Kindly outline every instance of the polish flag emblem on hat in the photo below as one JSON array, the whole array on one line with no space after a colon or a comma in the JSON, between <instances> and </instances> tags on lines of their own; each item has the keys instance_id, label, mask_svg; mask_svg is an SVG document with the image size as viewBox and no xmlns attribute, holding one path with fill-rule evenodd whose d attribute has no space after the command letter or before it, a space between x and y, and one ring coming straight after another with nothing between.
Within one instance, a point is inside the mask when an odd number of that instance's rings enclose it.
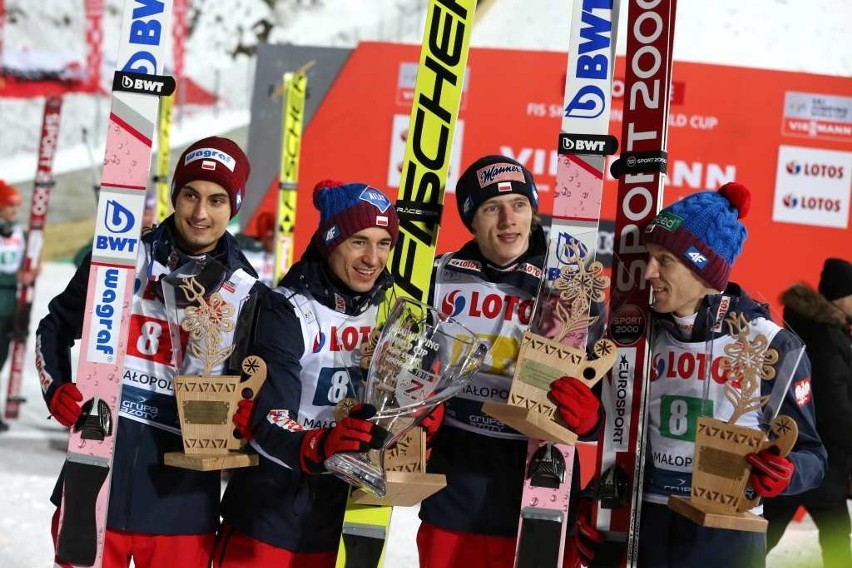
<instances>
[{"instance_id":1,"label":"polish flag emblem on hat","mask_svg":"<svg viewBox=\"0 0 852 568\"><path fill-rule=\"evenodd\" d=\"M507 181L501 181L503 182L498 182L498 187L497 185L498 192L510 192L512 191L512 187L511 182Z\"/></svg>"},{"instance_id":2,"label":"polish flag emblem on hat","mask_svg":"<svg viewBox=\"0 0 852 568\"><path fill-rule=\"evenodd\" d=\"M216 162L213 160L203 160L201 165L202 169L207 170L215 170L216 168Z\"/></svg>"},{"instance_id":3,"label":"polish flag emblem on hat","mask_svg":"<svg viewBox=\"0 0 852 568\"><path fill-rule=\"evenodd\" d=\"M379 226L383 227L387 227L389 223L388 217L383 215L377 215L376 218L376 225Z\"/></svg>"}]
</instances>

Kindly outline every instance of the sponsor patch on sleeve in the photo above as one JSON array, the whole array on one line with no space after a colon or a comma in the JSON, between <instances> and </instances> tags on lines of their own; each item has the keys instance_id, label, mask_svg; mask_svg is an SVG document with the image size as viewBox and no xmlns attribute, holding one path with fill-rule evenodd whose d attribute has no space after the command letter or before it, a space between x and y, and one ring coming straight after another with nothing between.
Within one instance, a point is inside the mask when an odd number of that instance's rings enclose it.
<instances>
[{"instance_id":1,"label":"sponsor patch on sleeve","mask_svg":"<svg viewBox=\"0 0 852 568\"><path fill-rule=\"evenodd\" d=\"M811 385L809 377L794 383L793 390L796 402L799 407L803 407L811 401Z\"/></svg>"},{"instance_id":2,"label":"sponsor patch on sleeve","mask_svg":"<svg viewBox=\"0 0 852 568\"><path fill-rule=\"evenodd\" d=\"M304 429L301 424L291 418L288 410L276 410L274 409L269 411L266 418L272 424L288 431L295 432L303 431Z\"/></svg>"}]
</instances>

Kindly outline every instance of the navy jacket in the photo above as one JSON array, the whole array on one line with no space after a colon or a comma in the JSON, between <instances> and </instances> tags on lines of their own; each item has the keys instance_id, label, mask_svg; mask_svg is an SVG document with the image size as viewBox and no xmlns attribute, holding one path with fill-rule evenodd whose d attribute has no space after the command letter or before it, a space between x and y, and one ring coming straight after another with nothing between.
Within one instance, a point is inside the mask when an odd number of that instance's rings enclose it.
<instances>
[{"instance_id":1,"label":"navy jacket","mask_svg":"<svg viewBox=\"0 0 852 568\"><path fill-rule=\"evenodd\" d=\"M170 451L183 451L182 441L178 435L131 420L118 420L107 523L109 529L161 535L196 534L215 532L219 517L220 475L218 471L198 472L167 466L163 462L163 455ZM91 258L89 253L80 265L64 291L50 301L47 315L41 320L37 329L37 356L43 361L44 369L54 380L44 393L45 401L49 401L58 387L74 379L70 348L81 338ZM172 239L173 221L170 216L158 227L146 234L142 239L145 249L167 266L169 255L180 254ZM211 256L226 267L228 274L241 268L255 277L255 272L240 251L231 235L225 232ZM61 501L64 473L63 469L50 500L58 507ZM148 275L137 275L137 286L145 284ZM266 288L260 284L255 284L253 294Z\"/></svg>"}]
</instances>

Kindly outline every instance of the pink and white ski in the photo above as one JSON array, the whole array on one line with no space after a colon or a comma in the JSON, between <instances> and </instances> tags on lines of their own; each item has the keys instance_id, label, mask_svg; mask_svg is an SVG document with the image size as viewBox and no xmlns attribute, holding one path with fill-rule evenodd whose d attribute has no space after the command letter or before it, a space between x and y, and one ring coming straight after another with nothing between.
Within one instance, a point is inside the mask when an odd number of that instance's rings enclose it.
<instances>
[{"instance_id":1,"label":"pink and white ski","mask_svg":"<svg viewBox=\"0 0 852 568\"><path fill-rule=\"evenodd\" d=\"M109 496L110 477L121 388L122 368L128 332L128 323L135 272L136 257L139 250L145 195L150 170L152 139L156 125L159 97L169 95L174 88L174 80L162 75L172 0L126 0L112 93L105 154L96 217L89 282L76 382L83 395L83 415L70 431L57 549L58 559L76 566L101 566Z\"/></svg>"}]
</instances>

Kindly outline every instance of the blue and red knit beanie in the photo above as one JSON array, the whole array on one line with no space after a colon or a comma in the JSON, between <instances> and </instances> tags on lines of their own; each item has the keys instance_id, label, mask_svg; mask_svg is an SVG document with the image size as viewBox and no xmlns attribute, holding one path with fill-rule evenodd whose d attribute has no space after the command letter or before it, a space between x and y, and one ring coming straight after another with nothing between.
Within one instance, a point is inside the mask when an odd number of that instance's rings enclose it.
<instances>
[{"instance_id":1,"label":"blue and red knit beanie","mask_svg":"<svg viewBox=\"0 0 852 568\"><path fill-rule=\"evenodd\" d=\"M674 254L699 277L713 288L722 291L726 288L734 261L741 251L748 232L739 219L746 216L750 207L751 197L750 191L742 184L731 182L722 186L716 191L708 191L691 194L661 211L646 227L643 236L643 243L653 243L663 247Z\"/></svg>"},{"instance_id":2,"label":"blue and red knit beanie","mask_svg":"<svg viewBox=\"0 0 852 568\"><path fill-rule=\"evenodd\" d=\"M393 246L397 241L399 224L395 207L388 197L381 191L367 184L361 183L345 183L335 180L323 180L314 187L313 201L320 214L320 224L313 238L321 253L326 257L340 244L354 234L367 228L376 227L384 229L390 234Z\"/></svg>"},{"instance_id":3,"label":"blue and red knit beanie","mask_svg":"<svg viewBox=\"0 0 852 568\"><path fill-rule=\"evenodd\" d=\"M246 183L250 173L250 163L242 149L233 141L227 138L212 136L196 141L184 151L177 162L172 179L172 190L171 199L174 206L179 190L192 181L202 180L216 183L223 187L229 195L231 208L230 215L232 219L239 210L244 197Z\"/></svg>"},{"instance_id":4,"label":"blue and red knit beanie","mask_svg":"<svg viewBox=\"0 0 852 568\"><path fill-rule=\"evenodd\" d=\"M462 174L459 178L456 186L456 200L460 216L467 229L472 230L472 221L478 207L487 200L497 196L515 193L527 197L534 211L538 212L538 194L532 174L522 165L517 161L501 155L487 155L473 162Z\"/></svg>"}]
</instances>

